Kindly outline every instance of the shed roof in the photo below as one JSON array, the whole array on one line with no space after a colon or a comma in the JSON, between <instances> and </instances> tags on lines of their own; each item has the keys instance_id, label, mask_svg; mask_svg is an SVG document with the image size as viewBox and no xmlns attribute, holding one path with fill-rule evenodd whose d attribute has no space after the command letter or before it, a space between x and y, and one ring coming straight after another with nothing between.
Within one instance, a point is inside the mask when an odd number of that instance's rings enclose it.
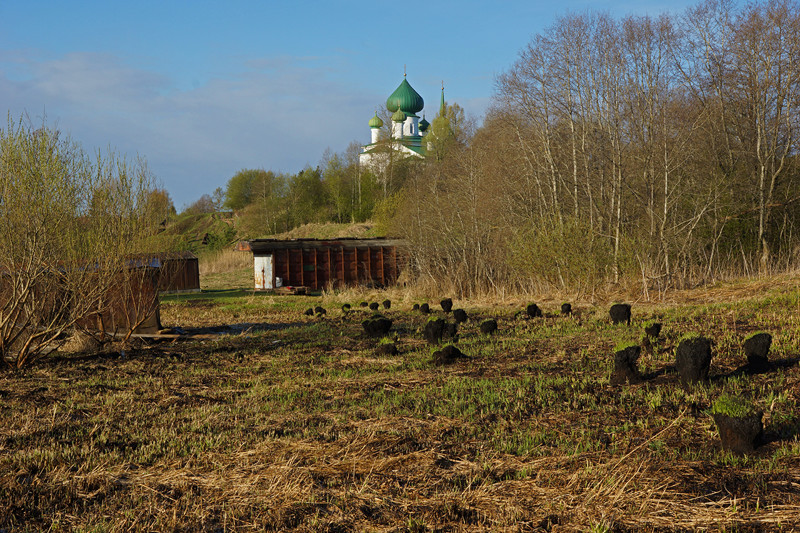
<instances>
[{"instance_id":1,"label":"shed roof","mask_svg":"<svg viewBox=\"0 0 800 533\"><path fill-rule=\"evenodd\" d=\"M394 247L407 247L407 242L401 239L379 238L366 239L352 238L340 238L336 239L294 239L290 240L272 239L257 239L246 241L240 241L237 245L237 251L248 251L258 254L269 253L275 250L292 249L344 248Z\"/></svg>"}]
</instances>

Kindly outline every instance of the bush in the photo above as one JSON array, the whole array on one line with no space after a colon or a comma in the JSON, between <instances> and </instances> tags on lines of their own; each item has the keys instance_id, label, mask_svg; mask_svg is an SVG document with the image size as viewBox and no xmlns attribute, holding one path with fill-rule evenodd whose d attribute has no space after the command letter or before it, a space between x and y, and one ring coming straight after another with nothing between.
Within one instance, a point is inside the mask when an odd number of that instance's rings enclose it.
<instances>
[{"instance_id":1,"label":"bush","mask_svg":"<svg viewBox=\"0 0 800 533\"><path fill-rule=\"evenodd\" d=\"M143 160L128 161L112 152L91 158L75 143L44 125L37 129L22 123L15 124L9 120L7 130L0 130L0 217L3 225L0 242L0 363L20 368L30 363L46 351L59 346L67 331L80 326L104 329L103 315L114 305L121 304L127 314L130 306L152 309L152 302L131 299L145 280L140 276L148 269L146 260L132 259L132 254L147 251L154 243L151 238L166 214L155 211L152 202L153 180ZM140 317L137 310L124 327L135 328Z\"/></svg>"},{"instance_id":2,"label":"bush","mask_svg":"<svg viewBox=\"0 0 800 533\"><path fill-rule=\"evenodd\" d=\"M511 264L520 277L544 281L555 287L582 290L587 290L600 285L610 277L614 264L613 249L609 240L595 234L589 224L576 220L566 220L563 224L539 221L539 223L520 230L511 241L509 251Z\"/></svg>"}]
</instances>

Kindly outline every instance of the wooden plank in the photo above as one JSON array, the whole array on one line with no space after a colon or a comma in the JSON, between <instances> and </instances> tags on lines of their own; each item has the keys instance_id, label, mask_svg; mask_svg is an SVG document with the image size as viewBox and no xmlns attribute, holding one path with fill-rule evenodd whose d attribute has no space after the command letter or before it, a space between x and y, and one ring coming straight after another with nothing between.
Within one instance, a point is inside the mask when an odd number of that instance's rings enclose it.
<instances>
[{"instance_id":1,"label":"wooden plank","mask_svg":"<svg viewBox=\"0 0 800 533\"><path fill-rule=\"evenodd\" d=\"M346 285L347 284L345 272L345 264L344 247L342 246L340 247L341 263L341 279L342 285Z\"/></svg>"},{"instance_id":2,"label":"wooden plank","mask_svg":"<svg viewBox=\"0 0 800 533\"><path fill-rule=\"evenodd\" d=\"M305 260L303 251L301 248L300 253L300 281L299 285L307 286L306 280L305 267Z\"/></svg>"},{"instance_id":3,"label":"wooden plank","mask_svg":"<svg viewBox=\"0 0 800 533\"><path fill-rule=\"evenodd\" d=\"M395 246L391 246L392 256L392 284L396 283L399 277L397 262L397 250Z\"/></svg>"},{"instance_id":4,"label":"wooden plank","mask_svg":"<svg viewBox=\"0 0 800 533\"><path fill-rule=\"evenodd\" d=\"M384 261L384 248L380 246L379 251L379 259L380 265L379 270L380 276L379 280L381 285L384 286L385 284Z\"/></svg>"},{"instance_id":5,"label":"wooden plank","mask_svg":"<svg viewBox=\"0 0 800 533\"><path fill-rule=\"evenodd\" d=\"M327 273L327 282L332 288L335 286L334 267L332 264L331 253L331 249L328 247L326 251L327 255L327 260L328 264Z\"/></svg>"},{"instance_id":6,"label":"wooden plank","mask_svg":"<svg viewBox=\"0 0 800 533\"><path fill-rule=\"evenodd\" d=\"M319 250L314 249L312 252L314 272L314 289L319 291L320 287L318 260Z\"/></svg>"},{"instance_id":7,"label":"wooden plank","mask_svg":"<svg viewBox=\"0 0 800 533\"><path fill-rule=\"evenodd\" d=\"M288 249L285 250L286 262L286 268L284 281L284 285L292 285L295 283L291 280L290 263L290 253Z\"/></svg>"}]
</instances>

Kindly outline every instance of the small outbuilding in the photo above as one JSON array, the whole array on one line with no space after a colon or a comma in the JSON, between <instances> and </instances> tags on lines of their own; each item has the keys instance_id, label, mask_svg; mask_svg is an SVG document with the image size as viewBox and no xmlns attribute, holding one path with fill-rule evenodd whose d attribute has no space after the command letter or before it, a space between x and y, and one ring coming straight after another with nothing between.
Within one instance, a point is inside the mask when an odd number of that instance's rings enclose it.
<instances>
[{"instance_id":1,"label":"small outbuilding","mask_svg":"<svg viewBox=\"0 0 800 533\"><path fill-rule=\"evenodd\" d=\"M189 251L180 252L166 253L156 256L156 265L159 270L158 287L160 292L167 293L200 292L201 290L199 276L199 264L197 256Z\"/></svg>"},{"instance_id":2,"label":"small outbuilding","mask_svg":"<svg viewBox=\"0 0 800 533\"><path fill-rule=\"evenodd\" d=\"M259 239L239 242L237 250L253 252L255 290L272 290L280 287L301 286L313 290L361 285L383 287L396 283L406 260L406 244L404 240L383 238L367 239L344 238L331 240L313 239L280 240L274 239Z\"/></svg>"}]
</instances>

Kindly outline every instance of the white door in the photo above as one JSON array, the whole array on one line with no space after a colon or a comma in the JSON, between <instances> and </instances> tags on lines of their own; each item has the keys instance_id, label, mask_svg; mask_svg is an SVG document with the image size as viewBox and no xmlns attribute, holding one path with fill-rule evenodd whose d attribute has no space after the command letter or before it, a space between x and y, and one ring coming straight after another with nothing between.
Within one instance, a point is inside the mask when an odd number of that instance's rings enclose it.
<instances>
[{"instance_id":1,"label":"white door","mask_svg":"<svg viewBox=\"0 0 800 533\"><path fill-rule=\"evenodd\" d=\"M260 290L273 289L272 255L267 255L265 256L254 256L254 269L255 289Z\"/></svg>"}]
</instances>

